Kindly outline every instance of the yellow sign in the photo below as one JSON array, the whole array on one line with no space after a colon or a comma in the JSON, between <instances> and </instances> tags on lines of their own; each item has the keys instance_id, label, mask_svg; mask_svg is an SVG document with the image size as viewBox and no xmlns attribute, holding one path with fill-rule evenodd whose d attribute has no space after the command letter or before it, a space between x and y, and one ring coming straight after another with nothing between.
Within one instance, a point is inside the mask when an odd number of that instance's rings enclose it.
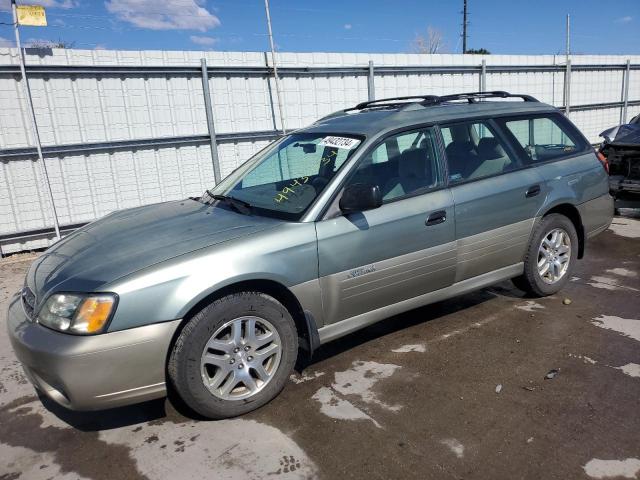
<instances>
[{"instance_id":1,"label":"yellow sign","mask_svg":"<svg viewBox=\"0 0 640 480\"><path fill-rule=\"evenodd\" d=\"M47 26L45 10L42 6L24 6L22 5L17 7L18 24L28 26Z\"/></svg>"}]
</instances>

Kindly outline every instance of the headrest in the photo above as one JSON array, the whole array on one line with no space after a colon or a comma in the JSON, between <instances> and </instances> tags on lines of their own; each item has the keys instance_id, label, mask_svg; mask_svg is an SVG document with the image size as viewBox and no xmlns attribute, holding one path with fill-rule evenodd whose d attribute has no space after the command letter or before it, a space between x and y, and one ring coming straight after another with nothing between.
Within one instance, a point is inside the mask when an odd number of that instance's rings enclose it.
<instances>
[{"instance_id":1,"label":"headrest","mask_svg":"<svg viewBox=\"0 0 640 480\"><path fill-rule=\"evenodd\" d=\"M506 153L496 138L490 137L485 137L479 140L478 147L479 156L483 159L487 160L505 157L507 157Z\"/></svg>"},{"instance_id":2,"label":"headrest","mask_svg":"<svg viewBox=\"0 0 640 480\"><path fill-rule=\"evenodd\" d=\"M399 168L399 177L424 178L426 177L426 167L427 163L426 161L428 156L427 149L419 148L412 148L403 152L400 159Z\"/></svg>"},{"instance_id":3,"label":"headrest","mask_svg":"<svg viewBox=\"0 0 640 480\"><path fill-rule=\"evenodd\" d=\"M447 156L463 156L467 155L473 151L473 144L468 141L453 141L445 148Z\"/></svg>"}]
</instances>

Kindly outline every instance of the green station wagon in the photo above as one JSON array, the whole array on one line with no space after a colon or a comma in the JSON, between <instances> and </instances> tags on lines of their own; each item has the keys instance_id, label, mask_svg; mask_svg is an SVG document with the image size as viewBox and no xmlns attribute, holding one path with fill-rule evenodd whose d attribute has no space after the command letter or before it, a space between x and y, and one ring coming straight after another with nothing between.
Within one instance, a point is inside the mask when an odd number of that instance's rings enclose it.
<instances>
[{"instance_id":1,"label":"green station wagon","mask_svg":"<svg viewBox=\"0 0 640 480\"><path fill-rule=\"evenodd\" d=\"M170 387L196 412L211 419L240 415L271 401L285 385L301 348L310 354L322 344L399 313L512 278L518 288L538 296L554 294L568 282L577 260L584 255L586 240L609 227L614 212L605 164L579 131L557 109L526 95L487 92L439 96L404 97L366 102L331 115L273 142L201 197L146 206L113 213L76 231L47 250L30 266L23 290L9 304L8 327L13 347L30 380L42 394L68 408L82 410L107 408L163 397Z\"/></svg>"}]
</instances>

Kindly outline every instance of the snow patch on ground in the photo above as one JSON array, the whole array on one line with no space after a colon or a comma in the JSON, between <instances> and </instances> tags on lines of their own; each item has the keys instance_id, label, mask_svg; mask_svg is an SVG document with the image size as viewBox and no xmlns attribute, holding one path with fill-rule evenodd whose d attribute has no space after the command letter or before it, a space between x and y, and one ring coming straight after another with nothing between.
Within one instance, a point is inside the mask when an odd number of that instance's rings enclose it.
<instances>
[{"instance_id":1,"label":"snow patch on ground","mask_svg":"<svg viewBox=\"0 0 640 480\"><path fill-rule=\"evenodd\" d=\"M574 358L580 359L586 364L590 364L594 365L598 363L597 361L585 355L578 355L569 353L568 356Z\"/></svg>"},{"instance_id":2,"label":"snow patch on ground","mask_svg":"<svg viewBox=\"0 0 640 480\"><path fill-rule=\"evenodd\" d=\"M640 221L628 218L616 217L611 224L609 228L614 234L625 237L630 238L640 238Z\"/></svg>"},{"instance_id":3,"label":"snow patch on ground","mask_svg":"<svg viewBox=\"0 0 640 480\"><path fill-rule=\"evenodd\" d=\"M214 422L188 421L179 423L167 422L158 424L148 423L142 428L126 427L100 431L100 439L112 444L123 444L129 446L140 473L151 480L173 478L214 478L221 479L244 478L266 478L272 474L285 479L303 479L315 477L318 471L316 466L293 440L276 428L255 421L236 418L232 420L223 420Z\"/></svg>"},{"instance_id":4,"label":"snow patch on ground","mask_svg":"<svg viewBox=\"0 0 640 480\"><path fill-rule=\"evenodd\" d=\"M14 479L22 478L32 480L47 480L51 479L62 480L87 480L86 477L81 476L73 472L68 472L62 473L61 468L55 461L54 455L48 452L41 453L22 447L15 447L0 443L0 458L5 459L12 459L11 464L4 464L0 469L0 478L4 479L16 478Z\"/></svg>"},{"instance_id":5,"label":"snow patch on ground","mask_svg":"<svg viewBox=\"0 0 640 480\"><path fill-rule=\"evenodd\" d=\"M102 430L98 432L100 439L110 444L127 446L140 474L151 480L160 480L168 478L211 478L213 471L215 479L256 478L266 478L272 474L284 479L298 479L314 478L318 471L317 467L294 441L277 428L254 421L237 418L212 422L187 420L180 422L158 420ZM41 453L0 443L0 459L12 458L17 471L24 474L19 478L38 479L85 480L75 472L63 473L55 462L55 455L48 452ZM43 431L53 428L61 432L71 432L73 427L47 410L35 396L34 401L8 410L14 415L37 415L42 419L36 430ZM179 453L181 461L175 461ZM42 470L39 465L47 465ZM38 435L37 431L28 434Z\"/></svg>"},{"instance_id":6,"label":"snow patch on ground","mask_svg":"<svg viewBox=\"0 0 640 480\"><path fill-rule=\"evenodd\" d=\"M424 344L408 344L410 345L405 345L398 348L397 349L393 349L392 352L397 353L402 353L417 352L422 353L426 352L426 345Z\"/></svg>"},{"instance_id":7,"label":"snow patch on ground","mask_svg":"<svg viewBox=\"0 0 640 480\"><path fill-rule=\"evenodd\" d=\"M628 458L624 460L609 460L593 459L588 462L583 468L588 476L599 479L619 477L634 479L640 471L640 459L632 458Z\"/></svg>"},{"instance_id":8,"label":"snow patch on ground","mask_svg":"<svg viewBox=\"0 0 640 480\"><path fill-rule=\"evenodd\" d=\"M542 305L534 301L530 300L523 305L516 305L516 309L517 308L524 311L531 312L535 311L536 310L544 309L546 308Z\"/></svg>"},{"instance_id":9,"label":"snow patch on ground","mask_svg":"<svg viewBox=\"0 0 640 480\"><path fill-rule=\"evenodd\" d=\"M636 377L640 378L640 364L632 363L628 363L628 364L618 367L613 367L632 377Z\"/></svg>"},{"instance_id":10,"label":"snow patch on ground","mask_svg":"<svg viewBox=\"0 0 640 480\"><path fill-rule=\"evenodd\" d=\"M593 319L592 323L596 326L602 328L616 331L626 336L634 339L640 342L640 320L634 319L627 319L615 316L601 315Z\"/></svg>"},{"instance_id":11,"label":"snow patch on ground","mask_svg":"<svg viewBox=\"0 0 640 480\"><path fill-rule=\"evenodd\" d=\"M389 377L402 367L392 364L382 364L374 362L357 361L352 363L352 368L344 371L335 373L335 383L331 386L334 390L343 395L353 395L359 397L364 403L374 404L391 411L398 411L403 407L400 405L389 405L381 401L372 390L375 384L379 381Z\"/></svg>"},{"instance_id":12,"label":"snow patch on ground","mask_svg":"<svg viewBox=\"0 0 640 480\"><path fill-rule=\"evenodd\" d=\"M626 277L633 278L637 277L638 274L634 271L623 268L612 268L614 269L609 269L605 272L620 276Z\"/></svg>"},{"instance_id":13,"label":"snow patch on ground","mask_svg":"<svg viewBox=\"0 0 640 480\"><path fill-rule=\"evenodd\" d=\"M381 428L380 424L374 419L366 413L355 406L350 402L339 397L334 390L329 387L322 387L311 397L321 404L320 411L329 417L340 420L368 420L374 423L376 427Z\"/></svg>"},{"instance_id":14,"label":"snow patch on ground","mask_svg":"<svg viewBox=\"0 0 640 480\"><path fill-rule=\"evenodd\" d=\"M610 277L600 276L592 276L590 280L587 284L593 287L602 289L611 290L619 290L620 288L616 279Z\"/></svg>"},{"instance_id":15,"label":"snow patch on ground","mask_svg":"<svg viewBox=\"0 0 640 480\"><path fill-rule=\"evenodd\" d=\"M318 372L308 373L304 372L300 375L294 374L290 375L290 380L296 384L299 384L314 380L324 375L326 372Z\"/></svg>"},{"instance_id":16,"label":"snow patch on ground","mask_svg":"<svg viewBox=\"0 0 640 480\"><path fill-rule=\"evenodd\" d=\"M609 290L619 290L621 289L633 291L639 291L638 289L620 284L617 279L609 277L603 276L591 276L591 282L587 282L587 284L592 286L598 288Z\"/></svg>"},{"instance_id":17,"label":"snow patch on ground","mask_svg":"<svg viewBox=\"0 0 640 480\"><path fill-rule=\"evenodd\" d=\"M320 403L320 412L334 419L361 420L370 420L376 427L381 428L380 424L363 409L369 410L368 406L376 406L394 412L399 411L403 405L391 405L381 401L372 389L379 381L390 377L401 367L393 364L384 364L368 361L355 361L350 368L344 371L335 373L334 382L328 387L322 387L311 397Z\"/></svg>"},{"instance_id":18,"label":"snow patch on ground","mask_svg":"<svg viewBox=\"0 0 640 480\"><path fill-rule=\"evenodd\" d=\"M457 458L464 458L464 445L457 440L452 438L450 439L443 439L440 443L446 446L455 454Z\"/></svg>"}]
</instances>

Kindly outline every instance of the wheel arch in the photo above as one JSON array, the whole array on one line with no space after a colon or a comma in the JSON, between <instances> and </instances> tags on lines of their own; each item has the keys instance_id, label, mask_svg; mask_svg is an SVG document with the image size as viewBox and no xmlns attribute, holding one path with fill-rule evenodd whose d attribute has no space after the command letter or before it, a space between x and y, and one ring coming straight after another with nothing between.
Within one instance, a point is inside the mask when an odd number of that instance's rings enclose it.
<instances>
[{"instance_id":1,"label":"wheel arch","mask_svg":"<svg viewBox=\"0 0 640 480\"><path fill-rule=\"evenodd\" d=\"M557 204L549 208L543 213L542 218L552 214L560 214L568 218L574 224L578 238L578 257L579 259L583 258L585 249L585 234L581 216L576 206L568 202Z\"/></svg>"},{"instance_id":2,"label":"wheel arch","mask_svg":"<svg viewBox=\"0 0 640 480\"><path fill-rule=\"evenodd\" d=\"M167 361L174 345L182 330L192 317L203 308L218 299L231 294L246 291L253 291L262 293L270 296L281 302L289 312L294 320L298 335L300 348L307 352L309 357L319 345L319 336L315 320L309 311L304 310L300 302L290 289L281 283L270 279L254 279L239 281L223 286L209 293L190 307L179 326L175 332L167 353Z\"/></svg>"}]
</instances>

